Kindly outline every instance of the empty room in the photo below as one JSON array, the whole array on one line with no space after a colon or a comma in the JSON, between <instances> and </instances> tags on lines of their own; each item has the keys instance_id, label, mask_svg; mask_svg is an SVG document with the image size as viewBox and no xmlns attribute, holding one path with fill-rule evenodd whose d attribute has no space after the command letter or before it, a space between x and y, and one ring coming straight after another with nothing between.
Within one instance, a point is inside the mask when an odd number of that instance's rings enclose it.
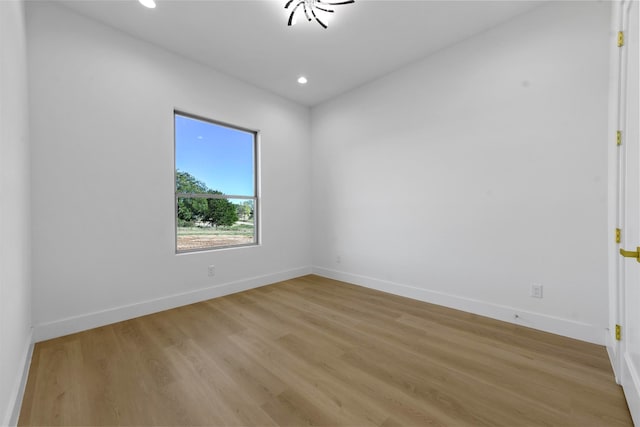
<instances>
[{"instance_id":1,"label":"empty room","mask_svg":"<svg viewBox=\"0 0 640 427\"><path fill-rule=\"evenodd\" d=\"M640 423L640 147L639 132L638 1L170 0L0 0L0 425L419 426L628 426Z\"/></svg>"}]
</instances>

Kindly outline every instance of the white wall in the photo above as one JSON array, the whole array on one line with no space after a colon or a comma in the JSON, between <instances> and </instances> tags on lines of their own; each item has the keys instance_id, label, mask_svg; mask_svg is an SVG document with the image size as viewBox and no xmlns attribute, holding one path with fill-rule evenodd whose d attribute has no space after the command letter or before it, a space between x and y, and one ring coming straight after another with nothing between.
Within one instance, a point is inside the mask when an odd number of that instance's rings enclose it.
<instances>
[{"instance_id":1,"label":"white wall","mask_svg":"<svg viewBox=\"0 0 640 427\"><path fill-rule=\"evenodd\" d=\"M309 110L71 12L65 8L45 2L30 2L27 8L32 132L34 321L36 340L55 336L304 274L310 271L310 195ZM174 254L174 169L173 108L260 131L262 199L261 246L178 255ZM207 277L207 265L216 264L216 278Z\"/></svg>"},{"instance_id":2,"label":"white wall","mask_svg":"<svg viewBox=\"0 0 640 427\"><path fill-rule=\"evenodd\" d=\"M308 110L49 3L28 3L29 76L31 100L34 320L39 340L303 274L311 270L329 276L602 344L607 323L606 220L607 53L609 6L606 2L549 4L318 107ZM174 255L172 108L262 131L262 246L185 255ZM528 297L533 282L544 284L544 299ZM217 265L217 278L207 278L207 265Z\"/></svg>"},{"instance_id":3,"label":"white wall","mask_svg":"<svg viewBox=\"0 0 640 427\"><path fill-rule=\"evenodd\" d=\"M312 195L313 261L316 273L602 344L607 321L607 231L607 108L609 19L610 6L605 2L572 2L549 4L313 109L312 114ZM528 296L532 282L544 285L544 299Z\"/></svg>"},{"instance_id":4,"label":"white wall","mask_svg":"<svg viewBox=\"0 0 640 427\"><path fill-rule=\"evenodd\" d=\"M12 424L16 422L27 360L31 342L30 234L29 161L27 76L25 20L23 2L13 1L0 1L0 425Z\"/></svg>"}]
</instances>

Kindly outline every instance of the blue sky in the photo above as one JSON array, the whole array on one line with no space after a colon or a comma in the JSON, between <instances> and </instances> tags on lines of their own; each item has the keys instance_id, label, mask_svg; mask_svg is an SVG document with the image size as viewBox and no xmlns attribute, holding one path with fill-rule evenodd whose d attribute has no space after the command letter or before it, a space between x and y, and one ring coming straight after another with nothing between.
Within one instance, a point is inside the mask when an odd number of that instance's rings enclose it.
<instances>
[{"instance_id":1,"label":"blue sky","mask_svg":"<svg viewBox=\"0 0 640 427\"><path fill-rule=\"evenodd\" d=\"M252 133L226 127L176 114L175 119L176 168L181 171L187 172L206 184L210 189L217 190L229 195L254 196L254 146Z\"/></svg>"}]
</instances>

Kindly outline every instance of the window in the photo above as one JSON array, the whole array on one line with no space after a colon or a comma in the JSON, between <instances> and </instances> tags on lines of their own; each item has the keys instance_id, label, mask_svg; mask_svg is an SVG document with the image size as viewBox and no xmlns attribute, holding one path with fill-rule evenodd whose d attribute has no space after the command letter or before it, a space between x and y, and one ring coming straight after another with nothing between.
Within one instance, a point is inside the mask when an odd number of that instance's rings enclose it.
<instances>
[{"instance_id":1,"label":"window","mask_svg":"<svg viewBox=\"0 0 640 427\"><path fill-rule=\"evenodd\" d=\"M257 244L257 220L258 204L256 179L257 173L256 150L257 132L174 111L175 139L175 194L176 216L176 252L186 252Z\"/></svg>"}]
</instances>

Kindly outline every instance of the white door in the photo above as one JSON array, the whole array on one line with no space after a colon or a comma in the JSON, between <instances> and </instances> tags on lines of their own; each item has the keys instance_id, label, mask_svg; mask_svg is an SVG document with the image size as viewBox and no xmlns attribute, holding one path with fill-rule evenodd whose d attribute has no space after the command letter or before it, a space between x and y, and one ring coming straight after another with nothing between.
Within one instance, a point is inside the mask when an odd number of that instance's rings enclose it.
<instances>
[{"instance_id":1,"label":"white door","mask_svg":"<svg viewBox=\"0 0 640 427\"><path fill-rule=\"evenodd\" d=\"M635 424L640 426L640 143L638 125L640 120L639 99L639 24L639 14L638 1L622 1L619 17L624 36L624 43L619 52L619 87L616 121L622 137L618 149L618 222L622 231L619 247L617 299L617 317L621 328L620 341L618 341L614 363L618 380L622 385Z\"/></svg>"}]
</instances>

